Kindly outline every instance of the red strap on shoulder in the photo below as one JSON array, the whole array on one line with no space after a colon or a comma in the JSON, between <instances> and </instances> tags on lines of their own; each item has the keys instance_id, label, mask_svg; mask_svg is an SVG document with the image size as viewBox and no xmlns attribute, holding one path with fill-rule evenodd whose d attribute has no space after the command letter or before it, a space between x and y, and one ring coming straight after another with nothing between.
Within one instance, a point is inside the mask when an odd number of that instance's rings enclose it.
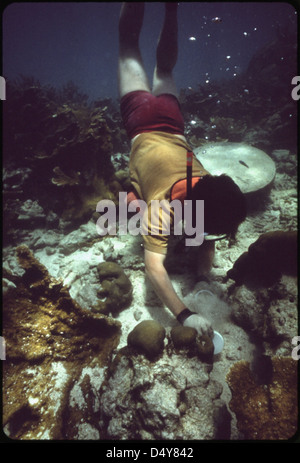
<instances>
[{"instance_id":1,"label":"red strap on shoulder","mask_svg":"<svg viewBox=\"0 0 300 463\"><path fill-rule=\"evenodd\" d=\"M192 167L193 159L193 152L191 152L187 151L187 166L188 166Z\"/></svg>"}]
</instances>

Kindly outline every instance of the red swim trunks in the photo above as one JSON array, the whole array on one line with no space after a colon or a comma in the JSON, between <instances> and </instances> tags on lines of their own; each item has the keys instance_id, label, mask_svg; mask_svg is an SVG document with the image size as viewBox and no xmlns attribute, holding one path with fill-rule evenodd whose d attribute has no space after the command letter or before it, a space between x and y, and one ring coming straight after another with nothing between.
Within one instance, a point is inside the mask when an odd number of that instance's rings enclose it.
<instances>
[{"instance_id":1,"label":"red swim trunks","mask_svg":"<svg viewBox=\"0 0 300 463\"><path fill-rule=\"evenodd\" d=\"M140 90L127 93L122 97L120 105L121 113L124 125L129 138L131 139L138 134L144 132L159 131L177 134L184 135L184 121L180 109L179 103L176 97L171 94L163 94L156 96L146 91Z\"/></svg>"}]
</instances>

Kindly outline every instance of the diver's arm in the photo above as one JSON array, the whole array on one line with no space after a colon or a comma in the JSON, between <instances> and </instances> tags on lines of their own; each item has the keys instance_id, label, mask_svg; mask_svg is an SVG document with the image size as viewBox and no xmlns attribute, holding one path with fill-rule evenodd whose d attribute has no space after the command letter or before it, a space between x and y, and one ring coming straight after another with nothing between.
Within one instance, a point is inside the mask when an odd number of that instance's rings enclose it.
<instances>
[{"instance_id":1,"label":"diver's arm","mask_svg":"<svg viewBox=\"0 0 300 463\"><path fill-rule=\"evenodd\" d=\"M145 251L145 266L146 274L151 282L156 293L164 304L167 306L180 323L184 326L188 326L196 329L199 334L207 334L212 337L213 330L207 319L198 314L189 311L181 300L177 295L173 287L167 272L164 266L165 255L146 250ZM177 318L179 314L181 317Z\"/></svg>"},{"instance_id":2,"label":"diver's arm","mask_svg":"<svg viewBox=\"0 0 300 463\"><path fill-rule=\"evenodd\" d=\"M182 310L186 307L177 295L174 289L167 272L164 266L165 255L151 251L145 249L145 268L146 274L151 282L156 293L163 303L168 307L176 318Z\"/></svg>"}]
</instances>

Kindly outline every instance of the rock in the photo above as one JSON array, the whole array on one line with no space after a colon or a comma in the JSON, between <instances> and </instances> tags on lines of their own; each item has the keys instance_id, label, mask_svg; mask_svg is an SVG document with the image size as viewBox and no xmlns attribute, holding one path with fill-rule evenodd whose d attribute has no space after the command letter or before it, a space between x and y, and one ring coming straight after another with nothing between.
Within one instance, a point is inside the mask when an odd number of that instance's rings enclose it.
<instances>
[{"instance_id":1,"label":"rock","mask_svg":"<svg viewBox=\"0 0 300 463\"><path fill-rule=\"evenodd\" d=\"M37 440L42 439L62 439L71 434L67 426L70 415L68 400L71 386L85 376L88 370L103 367L119 342L121 327L119 322L88 310L83 310L71 297L66 287L50 276L46 268L38 261L26 246L18 246L17 251L20 264L24 271L22 276L14 278L15 287L6 294L3 315L3 335L6 345L6 360L3 364L3 425L8 436L13 439ZM73 419L73 428L81 422L78 414ZM85 409L87 429L88 429L88 411ZM96 429L90 436L97 434Z\"/></svg>"},{"instance_id":2,"label":"rock","mask_svg":"<svg viewBox=\"0 0 300 463\"><path fill-rule=\"evenodd\" d=\"M104 262L99 264L97 268L99 278L101 282L101 288L98 292L98 297L102 299L98 303L98 308L99 312L106 314L110 312L114 314L118 313L121 310L130 305L132 298L132 286L130 280L126 275L122 268L117 263L111 262Z\"/></svg>"},{"instance_id":3,"label":"rock","mask_svg":"<svg viewBox=\"0 0 300 463\"><path fill-rule=\"evenodd\" d=\"M297 282L290 277L284 277L283 281L270 289L251 290L244 286L238 287L230 297L229 302L232 308L232 319L247 332L251 332L259 344L263 344L272 354L279 352L287 355L291 352L290 341L296 334L297 320L297 306L294 304L297 299Z\"/></svg>"},{"instance_id":4,"label":"rock","mask_svg":"<svg viewBox=\"0 0 300 463\"><path fill-rule=\"evenodd\" d=\"M274 179L276 170L274 161L263 151L244 143L230 143L223 142L219 143L208 143L194 150L196 156L202 164L205 169L213 175L217 175L226 174L234 180L243 193L252 193L262 189L269 185Z\"/></svg>"},{"instance_id":5,"label":"rock","mask_svg":"<svg viewBox=\"0 0 300 463\"><path fill-rule=\"evenodd\" d=\"M100 427L102 438L110 440L155 440L159 439L170 440L197 440L214 439L225 434L224 428L230 432L230 416L224 412L225 403L219 398L222 392L221 384L210 379L209 373L211 369L209 365L201 363L196 357L187 359L185 355L177 354L170 356L165 352L154 364L143 356L139 355L132 359L132 354L124 349L116 357L108 369L106 379L103 383L99 393L100 403Z\"/></svg>"},{"instance_id":6,"label":"rock","mask_svg":"<svg viewBox=\"0 0 300 463\"><path fill-rule=\"evenodd\" d=\"M277 149L272 151L272 155L275 159L275 160L280 162L284 162L289 160L290 150L282 149Z\"/></svg>"},{"instance_id":7,"label":"rock","mask_svg":"<svg viewBox=\"0 0 300 463\"><path fill-rule=\"evenodd\" d=\"M26 200L22 205L19 210L19 214L17 219L20 227L31 228L36 227L40 225L45 225L46 220L46 216L42 207L38 203L38 201Z\"/></svg>"},{"instance_id":8,"label":"rock","mask_svg":"<svg viewBox=\"0 0 300 463\"><path fill-rule=\"evenodd\" d=\"M7 296L10 292L12 292L16 289L16 285L11 281L9 279L3 278L2 279L2 292L3 296Z\"/></svg>"},{"instance_id":9,"label":"rock","mask_svg":"<svg viewBox=\"0 0 300 463\"><path fill-rule=\"evenodd\" d=\"M134 348L139 352L144 354L147 358L152 359L156 358L160 354L161 354L164 348L165 329L157 322L153 320L144 320L135 327L128 335L127 342L128 340L128 345Z\"/></svg>"},{"instance_id":10,"label":"rock","mask_svg":"<svg viewBox=\"0 0 300 463\"><path fill-rule=\"evenodd\" d=\"M5 191L9 191L18 190L22 188L24 184L28 179L29 178L32 171L30 168L22 167L24 168L18 168L14 170L3 169L3 190Z\"/></svg>"},{"instance_id":11,"label":"rock","mask_svg":"<svg viewBox=\"0 0 300 463\"><path fill-rule=\"evenodd\" d=\"M266 287L271 286L279 280L283 274L293 276L297 276L297 231L291 231L287 232L279 230L262 234L256 241L249 246L248 251L243 253L237 260L232 268L227 272L227 276L235 281L237 285L246 284L251 288L256 287Z\"/></svg>"}]
</instances>

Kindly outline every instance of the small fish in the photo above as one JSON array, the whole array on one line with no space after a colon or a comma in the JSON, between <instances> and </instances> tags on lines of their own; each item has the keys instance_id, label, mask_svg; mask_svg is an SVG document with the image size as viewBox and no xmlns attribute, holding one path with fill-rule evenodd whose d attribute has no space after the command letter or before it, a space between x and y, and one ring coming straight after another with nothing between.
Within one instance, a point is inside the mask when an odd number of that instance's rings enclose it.
<instances>
[{"instance_id":1,"label":"small fish","mask_svg":"<svg viewBox=\"0 0 300 463\"><path fill-rule=\"evenodd\" d=\"M217 17L212 18L211 21L211 22L216 23L221 23L222 21L222 19L221 18L217 16Z\"/></svg>"},{"instance_id":2,"label":"small fish","mask_svg":"<svg viewBox=\"0 0 300 463\"><path fill-rule=\"evenodd\" d=\"M250 167L244 162L245 161L240 160L239 159L239 163L248 168Z\"/></svg>"}]
</instances>

